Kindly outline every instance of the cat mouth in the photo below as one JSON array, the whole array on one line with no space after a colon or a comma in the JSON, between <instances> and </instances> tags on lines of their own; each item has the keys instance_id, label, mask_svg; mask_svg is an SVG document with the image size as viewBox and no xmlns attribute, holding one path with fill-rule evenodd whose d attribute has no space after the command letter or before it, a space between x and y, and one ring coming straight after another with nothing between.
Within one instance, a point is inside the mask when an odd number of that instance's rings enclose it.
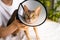
<instances>
[{"instance_id":1,"label":"cat mouth","mask_svg":"<svg viewBox=\"0 0 60 40\"><path fill-rule=\"evenodd\" d=\"M26 23L31 24L32 24L32 22L28 20L27 19Z\"/></svg>"}]
</instances>

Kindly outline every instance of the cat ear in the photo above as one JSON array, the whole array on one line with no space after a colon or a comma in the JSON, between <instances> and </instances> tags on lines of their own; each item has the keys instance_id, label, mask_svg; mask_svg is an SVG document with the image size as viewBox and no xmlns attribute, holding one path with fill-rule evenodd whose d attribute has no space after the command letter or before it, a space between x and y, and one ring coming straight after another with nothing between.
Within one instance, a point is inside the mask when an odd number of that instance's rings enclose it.
<instances>
[{"instance_id":1,"label":"cat ear","mask_svg":"<svg viewBox=\"0 0 60 40\"><path fill-rule=\"evenodd\" d=\"M40 15L39 14L41 10L41 7L39 6L35 11L36 15Z\"/></svg>"},{"instance_id":2,"label":"cat ear","mask_svg":"<svg viewBox=\"0 0 60 40\"><path fill-rule=\"evenodd\" d=\"M28 8L25 4L24 6L24 11L27 12L28 12Z\"/></svg>"}]
</instances>

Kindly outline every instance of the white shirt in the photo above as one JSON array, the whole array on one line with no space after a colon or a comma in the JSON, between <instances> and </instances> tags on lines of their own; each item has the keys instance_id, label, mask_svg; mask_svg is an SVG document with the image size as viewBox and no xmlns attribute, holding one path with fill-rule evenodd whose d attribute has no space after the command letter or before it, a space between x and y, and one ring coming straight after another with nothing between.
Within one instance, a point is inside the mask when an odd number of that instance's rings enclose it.
<instances>
[{"instance_id":1,"label":"white shirt","mask_svg":"<svg viewBox=\"0 0 60 40\"><path fill-rule=\"evenodd\" d=\"M8 21L13 13L14 11L14 10L18 9L19 4L24 0L20 0L16 1L18 0L13 0L12 6L8 6L6 5L0 0L0 4L1 8L0 6L0 12L2 16L2 21L3 21L2 25L4 22L4 26L6 26Z\"/></svg>"},{"instance_id":2,"label":"white shirt","mask_svg":"<svg viewBox=\"0 0 60 40\"><path fill-rule=\"evenodd\" d=\"M23 1L25 0L13 0L12 6L8 6L6 5L0 0L0 26L2 26L6 27L7 23L14 11L14 10L18 9L19 4ZM11 36L13 35L10 35L5 38L0 38L0 40L20 40L20 34L18 32L18 35L14 37Z\"/></svg>"}]
</instances>

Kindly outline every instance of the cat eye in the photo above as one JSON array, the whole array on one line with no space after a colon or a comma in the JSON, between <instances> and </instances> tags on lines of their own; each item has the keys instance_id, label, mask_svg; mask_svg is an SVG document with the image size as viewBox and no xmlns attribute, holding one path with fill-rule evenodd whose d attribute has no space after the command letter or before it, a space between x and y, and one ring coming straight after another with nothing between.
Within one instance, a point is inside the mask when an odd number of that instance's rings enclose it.
<instances>
[{"instance_id":1,"label":"cat eye","mask_svg":"<svg viewBox=\"0 0 60 40\"><path fill-rule=\"evenodd\" d=\"M26 16L25 14L25 18L28 18L27 14Z\"/></svg>"},{"instance_id":2,"label":"cat eye","mask_svg":"<svg viewBox=\"0 0 60 40\"><path fill-rule=\"evenodd\" d=\"M25 14L25 18L28 18L29 16Z\"/></svg>"},{"instance_id":3,"label":"cat eye","mask_svg":"<svg viewBox=\"0 0 60 40\"><path fill-rule=\"evenodd\" d=\"M30 18L35 18L35 16L36 15L32 14L31 13Z\"/></svg>"},{"instance_id":4,"label":"cat eye","mask_svg":"<svg viewBox=\"0 0 60 40\"><path fill-rule=\"evenodd\" d=\"M34 14L32 17L35 18Z\"/></svg>"},{"instance_id":5,"label":"cat eye","mask_svg":"<svg viewBox=\"0 0 60 40\"><path fill-rule=\"evenodd\" d=\"M34 14L31 16L34 17Z\"/></svg>"}]
</instances>

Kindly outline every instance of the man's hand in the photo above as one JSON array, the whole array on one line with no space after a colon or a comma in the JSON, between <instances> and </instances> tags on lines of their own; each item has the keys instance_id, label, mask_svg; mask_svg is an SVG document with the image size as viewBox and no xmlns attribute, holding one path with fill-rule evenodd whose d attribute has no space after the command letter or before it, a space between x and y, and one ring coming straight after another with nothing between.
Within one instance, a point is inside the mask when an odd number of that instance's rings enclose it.
<instances>
[{"instance_id":1,"label":"man's hand","mask_svg":"<svg viewBox=\"0 0 60 40\"><path fill-rule=\"evenodd\" d=\"M22 30L25 30L29 27L19 22L19 20L15 19L13 23L15 23L16 24L18 28L13 34L15 36L18 32Z\"/></svg>"}]
</instances>

